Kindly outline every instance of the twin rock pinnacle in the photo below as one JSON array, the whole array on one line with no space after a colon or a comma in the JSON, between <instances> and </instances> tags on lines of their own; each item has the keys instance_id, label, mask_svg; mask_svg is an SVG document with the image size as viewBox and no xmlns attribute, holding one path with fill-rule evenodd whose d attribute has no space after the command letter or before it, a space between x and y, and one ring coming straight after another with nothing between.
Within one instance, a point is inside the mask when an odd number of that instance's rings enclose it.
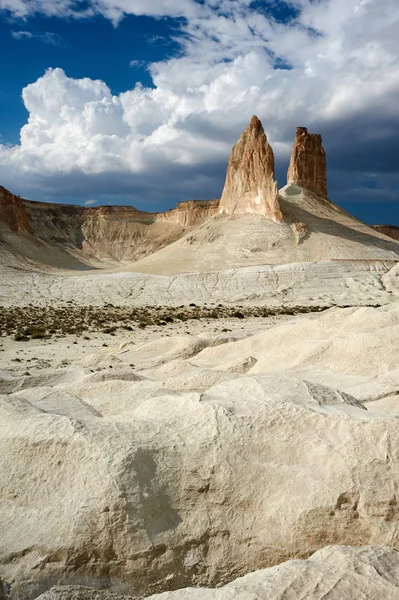
<instances>
[{"instance_id":1,"label":"twin rock pinnacle","mask_svg":"<svg viewBox=\"0 0 399 600\"><path fill-rule=\"evenodd\" d=\"M219 213L228 215L250 213L259 213L276 222L280 222L284 219L279 204L277 183L274 178L274 155L260 120L254 115L249 125L233 148L228 164L225 184L220 203ZM288 172L288 183L293 183L323 198L327 198L326 155L322 145L322 139L320 135L308 133L307 128L297 128L295 141Z\"/></svg>"}]
</instances>

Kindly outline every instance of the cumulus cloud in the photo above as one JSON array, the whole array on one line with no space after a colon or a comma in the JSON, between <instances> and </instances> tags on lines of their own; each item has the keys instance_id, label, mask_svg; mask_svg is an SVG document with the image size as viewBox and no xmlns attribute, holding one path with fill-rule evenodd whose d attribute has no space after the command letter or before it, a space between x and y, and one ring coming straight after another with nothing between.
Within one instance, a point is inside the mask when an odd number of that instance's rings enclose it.
<instances>
[{"instance_id":1,"label":"cumulus cloud","mask_svg":"<svg viewBox=\"0 0 399 600\"><path fill-rule=\"evenodd\" d=\"M127 14L182 17L178 39L182 52L173 59L147 65L155 85L149 89L140 85L117 96L113 95L105 82L88 79L71 79L62 69L50 69L38 80L24 88L22 97L29 114L28 123L21 129L21 143L13 147L0 146L0 176L3 180L33 182L40 187L40 181L62 181L68 187L83 185L83 181L102 180L105 193L126 193L127 187L143 197L156 200L162 197L181 199L180 193L199 198L217 194L231 146L254 113L261 118L276 153L278 171L284 176L296 125L304 125L323 134L335 176L349 167L363 177L381 167L392 174L396 168L391 153L397 148L397 132L399 124L399 52L396 41L399 16L398 0L329 0L285 0L292 9L291 19L280 21L249 0L206 0L200 3L190 0L91 0L80 13L77 1L3 0L3 8L25 17L38 11L49 15L82 17L99 12L115 23Z\"/></svg>"},{"instance_id":2,"label":"cumulus cloud","mask_svg":"<svg viewBox=\"0 0 399 600\"><path fill-rule=\"evenodd\" d=\"M91 199L87 199L89 200L86 200L84 204L88 207L93 206L97 204L97 200Z\"/></svg>"}]
</instances>

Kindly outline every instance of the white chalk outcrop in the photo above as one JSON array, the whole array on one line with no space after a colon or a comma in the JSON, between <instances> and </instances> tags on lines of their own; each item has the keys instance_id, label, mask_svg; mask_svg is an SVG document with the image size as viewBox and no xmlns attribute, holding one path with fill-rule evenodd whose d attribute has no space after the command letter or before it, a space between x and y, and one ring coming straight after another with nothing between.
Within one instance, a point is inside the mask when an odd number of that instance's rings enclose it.
<instances>
[{"instance_id":1,"label":"white chalk outcrop","mask_svg":"<svg viewBox=\"0 0 399 600\"><path fill-rule=\"evenodd\" d=\"M147 600L319 600L324 597L330 600L380 599L399 600L399 553L392 548L380 547L353 548L340 546L332 546L319 551L306 560L289 561L278 566L249 574L219 589L198 589L190 588L149 597ZM114 596L108 592L83 587L63 587L53 588L48 592L40 596L39 600L135 600L128 596Z\"/></svg>"},{"instance_id":2,"label":"white chalk outcrop","mask_svg":"<svg viewBox=\"0 0 399 600\"><path fill-rule=\"evenodd\" d=\"M399 305L375 309L334 309L318 316L298 318L253 336L232 338L227 334L168 337L141 345L107 348L75 365L28 375L18 371L2 373L0 383L0 525L0 576L11 585L14 595L33 596L57 583L107 585L139 596L190 585L211 587L291 558L305 557L328 544L399 546L399 514L396 492L399 482L399 442L397 434L399 407L394 397L399 387L398 369Z\"/></svg>"}]
</instances>

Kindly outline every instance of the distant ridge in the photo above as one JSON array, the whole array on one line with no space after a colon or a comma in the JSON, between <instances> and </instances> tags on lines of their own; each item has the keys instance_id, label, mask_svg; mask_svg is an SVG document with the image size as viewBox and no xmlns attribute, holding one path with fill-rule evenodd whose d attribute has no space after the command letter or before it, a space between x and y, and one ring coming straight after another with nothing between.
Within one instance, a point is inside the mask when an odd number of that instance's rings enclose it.
<instances>
[{"instance_id":1,"label":"distant ridge","mask_svg":"<svg viewBox=\"0 0 399 600\"><path fill-rule=\"evenodd\" d=\"M399 226L391 225L383 224L385 225L377 225L373 226L374 229L380 233L392 238L392 239L399 240Z\"/></svg>"}]
</instances>

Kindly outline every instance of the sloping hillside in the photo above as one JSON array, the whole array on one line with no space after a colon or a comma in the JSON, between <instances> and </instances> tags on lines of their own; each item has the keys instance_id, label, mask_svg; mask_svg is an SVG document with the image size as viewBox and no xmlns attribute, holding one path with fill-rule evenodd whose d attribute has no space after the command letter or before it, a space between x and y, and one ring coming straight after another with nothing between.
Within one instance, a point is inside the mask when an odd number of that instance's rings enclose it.
<instances>
[{"instance_id":1,"label":"sloping hillside","mask_svg":"<svg viewBox=\"0 0 399 600\"><path fill-rule=\"evenodd\" d=\"M299 262L330 261L399 261L399 244L353 217L328 200L319 197L292 184L280 190L279 201L284 219L282 223L276 223L259 214L243 214L228 216L217 216L180 240L132 265L132 270L157 274L189 272L199 270L208 271L255 265L272 265Z\"/></svg>"}]
</instances>

